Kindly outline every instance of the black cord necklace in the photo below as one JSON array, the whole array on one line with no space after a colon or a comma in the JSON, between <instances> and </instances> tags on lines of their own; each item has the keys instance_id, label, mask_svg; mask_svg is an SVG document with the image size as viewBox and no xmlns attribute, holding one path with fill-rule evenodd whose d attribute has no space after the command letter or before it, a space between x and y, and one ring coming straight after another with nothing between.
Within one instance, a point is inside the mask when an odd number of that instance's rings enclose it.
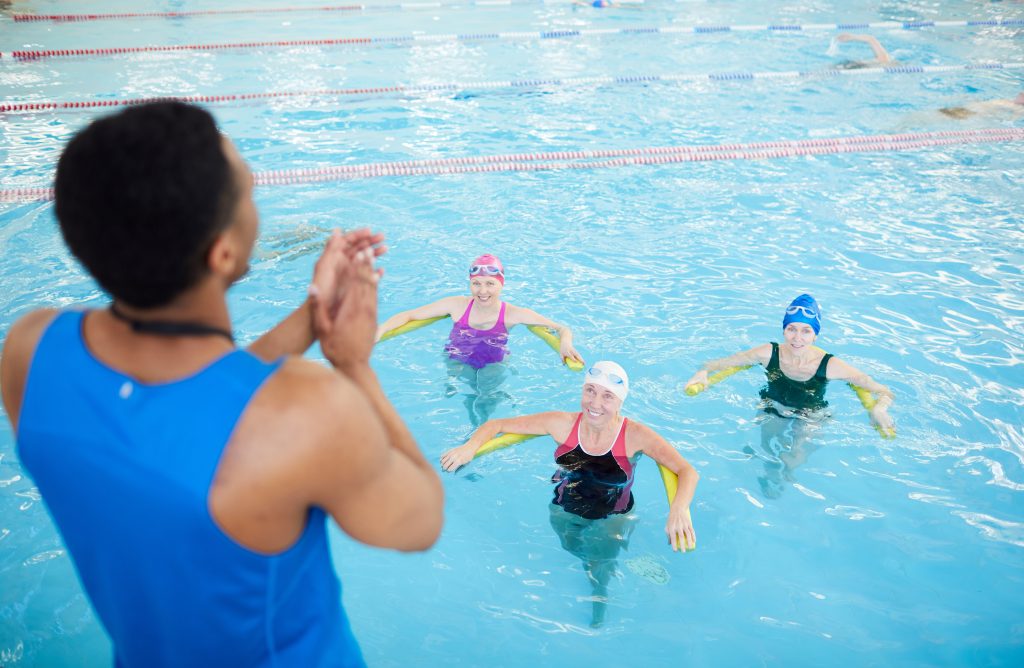
<instances>
[{"instance_id":1,"label":"black cord necklace","mask_svg":"<svg viewBox=\"0 0 1024 668\"><path fill-rule=\"evenodd\" d=\"M134 332L151 334L170 337L181 336L220 336L226 338L234 344L234 337L230 331L201 323L158 320L145 321L132 318L117 308L115 304L111 304L109 309L112 315L130 325Z\"/></svg>"}]
</instances>

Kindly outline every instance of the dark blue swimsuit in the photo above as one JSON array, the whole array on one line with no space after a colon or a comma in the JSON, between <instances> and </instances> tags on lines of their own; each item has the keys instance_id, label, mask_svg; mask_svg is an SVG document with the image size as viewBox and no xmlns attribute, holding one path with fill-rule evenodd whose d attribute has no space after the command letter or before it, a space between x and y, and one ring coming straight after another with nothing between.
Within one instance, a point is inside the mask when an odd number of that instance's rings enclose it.
<instances>
[{"instance_id":1,"label":"dark blue swimsuit","mask_svg":"<svg viewBox=\"0 0 1024 668\"><path fill-rule=\"evenodd\" d=\"M813 412L827 407L828 403L825 399L825 393L828 380L826 375L828 363L833 355L825 353L814 375L806 381L800 381L789 378L782 372L779 362L779 343L772 342L772 355L766 370L767 386L760 391L761 398L765 400L764 412L779 415L778 411L772 407L772 402L776 402L786 407L803 412Z\"/></svg>"}]
</instances>

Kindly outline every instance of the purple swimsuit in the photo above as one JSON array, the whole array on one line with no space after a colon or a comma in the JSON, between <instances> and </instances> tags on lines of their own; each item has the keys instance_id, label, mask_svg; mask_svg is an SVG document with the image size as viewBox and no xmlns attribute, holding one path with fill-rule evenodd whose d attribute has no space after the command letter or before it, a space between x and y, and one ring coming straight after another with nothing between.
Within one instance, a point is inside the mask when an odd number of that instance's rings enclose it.
<instances>
[{"instance_id":1,"label":"purple swimsuit","mask_svg":"<svg viewBox=\"0 0 1024 668\"><path fill-rule=\"evenodd\" d=\"M489 330L479 330L469 326L469 317L474 303L472 299L460 319L453 325L445 351L453 359L464 363L476 369L480 369L489 364L503 361L508 352L506 346L508 339L508 331L504 323L506 304L502 302L496 324Z\"/></svg>"}]
</instances>

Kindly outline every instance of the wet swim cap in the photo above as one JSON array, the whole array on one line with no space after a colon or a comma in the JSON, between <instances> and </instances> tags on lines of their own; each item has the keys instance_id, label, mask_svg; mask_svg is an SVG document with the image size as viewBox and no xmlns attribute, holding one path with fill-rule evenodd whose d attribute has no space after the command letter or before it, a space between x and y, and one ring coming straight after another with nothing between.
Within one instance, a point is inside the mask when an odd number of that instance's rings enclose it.
<instances>
[{"instance_id":1,"label":"wet swim cap","mask_svg":"<svg viewBox=\"0 0 1024 668\"><path fill-rule=\"evenodd\" d=\"M792 322L798 322L808 324L813 328L816 335L820 333L821 319L821 311L815 299L808 294L802 294L792 301L790 305L786 309L783 321L783 329Z\"/></svg>"},{"instance_id":2,"label":"wet swim cap","mask_svg":"<svg viewBox=\"0 0 1024 668\"><path fill-rule=\"evenodd\" d=\"M491 277L495 278L504 286L504 270L501 261L496 257L490 254L484 254L475 259L471 265L469 271L470 277L477 276Z\"/></svg>"},{"instance_id":3,"label":"wet swim cap","mask_svg":"<svg viewBox=\"0 0 1024 668\"><path fill-rule=\"evenodd\" d=\"M597 385L607 389L617 396L621 401L625 401L629 388L628 376L623 368L615 362L607 361L599 361L588 368L584 376L584 385L589 384Z\"/></svg>"}]
</instances>

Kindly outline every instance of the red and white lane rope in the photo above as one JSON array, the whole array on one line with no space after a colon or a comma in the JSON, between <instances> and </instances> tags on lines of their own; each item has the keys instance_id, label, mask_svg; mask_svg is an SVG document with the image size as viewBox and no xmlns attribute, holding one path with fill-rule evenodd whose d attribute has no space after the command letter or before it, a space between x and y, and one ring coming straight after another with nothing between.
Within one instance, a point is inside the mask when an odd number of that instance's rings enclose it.
<instances>
[{"instance_id":1,"label":"red and white lane rope","mask_svg":"<svg viewBox=\"0 0 1024 668\"><path fill-rule=\"evenodd\" d=\"M456 0L451 2L415 2L384 4L358 4L323 6L312 6L191 10L159 12L155 11L141 12L48 14L13 13L10 17L16 22L76 22L108 20L161 19L199 18L222 15L248 15L294 13L357 12L380 11L384 12L450 9L526 6L573 5L573 0ZM644 4L644 0L615 0L615 4L639 5Z\"/></svg>"},{"instance_id":2,"label":"red and white lane rope","mask_svg":"<svg viewBox=\"0 0 1024 668\"><path fill-rule=\"evenodd\" d=\"M576 29L533 32L498 32L455 34L429 34L290 40L276 40L227 43L166 45L119 47L23 50L0 53L0 59L36 60L45 58L97 56L184 51L208 51L315 46L398 44L422 42L473 42L486 41L570 39L616 35L689 34L697 35L730 32L759 32L790 33L810 31L837 31L878 29L915 30L934 27L945 28L972 28L997 26L1014 27L1024 26L1024 19L998 19L994 20L963 20L941 21L803 24L709 25L680 26L674 25L649 27Z\"/></svg>"},{"instance_id":3,"label":"red and white lane rope","mask_svg":"<svg viewBox=\"0 0 1024 668\"><path fill-rule=\"evenodd\" d=\"M254 179L259 186L302 184L396 176L428 176L460 174L570 170L586 170L694 162L755 160L870 152L899 152L934 147L1024 140L1024 128L995 128L987 129L911 133L711 145L652 147L590 151L566 151L457 157L425 160L383 162L255 172ZM49 200L53 198L53 189L42 187L0 189L0 202L25 202Z\"/></svg>"},{"instance_id":4,"label":"red and white lane rope","mask_svg":"<svg viewBox=\"0 0 1024 668\"><path fill-rule=\"evenodd\" d=\"M61 101L47 100L0 103L0 113L21 113L125 107L160 101L172 100L201 104L216 104L292 98L327 97L378 97L394 95L418 95L434 93L450 93L471 90L520 89L653 83L720 82L751 80L775 80L835 77L859 77L871 75L935 74L981 70L1009 70L1024 69L1024 62L1008 63L987 63L956 65L875 67L843 70L836 69L772 72L734 72L728 73L601 76L470 82L472 81L333 89L251 92L228 94L119 98L106 98L93 100Z\"/></svg>"}]
</instances>

